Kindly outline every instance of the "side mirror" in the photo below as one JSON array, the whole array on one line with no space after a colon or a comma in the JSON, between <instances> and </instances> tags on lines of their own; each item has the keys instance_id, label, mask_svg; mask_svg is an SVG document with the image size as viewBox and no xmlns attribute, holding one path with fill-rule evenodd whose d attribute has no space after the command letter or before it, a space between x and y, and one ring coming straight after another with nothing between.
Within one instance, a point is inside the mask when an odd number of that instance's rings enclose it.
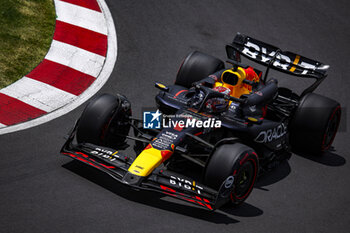
<instances>
[{"instance_id":1,"label":"side mirror","mask_svg":"<svg viewBox=\"0 0 350 233\"><path fill-rule=\"evenodd\" d=\"M231 45L226 45L226 49L227 57L230 59L239 63L241 63L241 57L240 52Z\"/></svg>"}]
</instances>

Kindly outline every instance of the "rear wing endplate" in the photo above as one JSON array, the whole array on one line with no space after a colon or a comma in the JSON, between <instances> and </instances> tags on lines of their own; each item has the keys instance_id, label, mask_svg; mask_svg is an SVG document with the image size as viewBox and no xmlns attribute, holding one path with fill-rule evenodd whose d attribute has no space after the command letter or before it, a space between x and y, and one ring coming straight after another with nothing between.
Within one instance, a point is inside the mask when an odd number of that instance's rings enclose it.
<instances>
[{"instance_id":1,"label":"rear wing endplate","mask_svg":"<svg viewBox=\"0 0 350 233\"><path fill-rule=\"evenodd\" d=\"M283 72L301 77L307 77L319 79L322 79L326 77L326 72L330 66L317 61L304 57L288 51L284 51L274 46L239 33L238 32L232 43L226 46L226 50L228 58L237 61L237 56L240 54L256 62Z\"/></svg>"}]
</instances>

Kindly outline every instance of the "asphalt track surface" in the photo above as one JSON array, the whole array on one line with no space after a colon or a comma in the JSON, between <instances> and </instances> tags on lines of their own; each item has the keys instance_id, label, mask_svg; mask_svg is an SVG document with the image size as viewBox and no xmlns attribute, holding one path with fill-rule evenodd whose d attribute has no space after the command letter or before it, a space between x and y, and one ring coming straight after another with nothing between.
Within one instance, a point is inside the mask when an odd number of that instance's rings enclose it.
<instances>
[{"instance_id":1,"label":"asphalt track surface","mask_svg":"<svg viewBox=\"0 0 350 233\"><path fill-rule=\"evenodd\" d=\"M59 155L58 151L64 142L63 138L83 109L83 105L69 114L42 125L27 130L0 136L1 153L0 168L0 232L350 232L350 172L348 144L350 140L348 118L343 114L342 128L334 143L334 151L321 157L306 157L295 155L287 162L260 180L245 204L237 209L225 208L212 213L194 208L153 193L137 192L125 188L106 175ZM350 5L348 1L246 1L150 1L124 1L108 0L108 4L115 20L118 36L118 61L111 78L100 92L127 94L133 105L134 115L140 115L142 107L154 106L154 96L157 92L152 83L156 80L172 84L182 58L191 50L199 50L225 59L224 45L231 41L237 31L331 65L329 76L316 92L338 100L344 108L348 106L350 82L348 75L349 51L348 41L350 37L348 10ZM302 88L306 83L296 78L283 76L280 80L281 85L288 85L295 88ZM271 72L274 77L281 77L277 72Z\"/></svg>"}]
</instances>

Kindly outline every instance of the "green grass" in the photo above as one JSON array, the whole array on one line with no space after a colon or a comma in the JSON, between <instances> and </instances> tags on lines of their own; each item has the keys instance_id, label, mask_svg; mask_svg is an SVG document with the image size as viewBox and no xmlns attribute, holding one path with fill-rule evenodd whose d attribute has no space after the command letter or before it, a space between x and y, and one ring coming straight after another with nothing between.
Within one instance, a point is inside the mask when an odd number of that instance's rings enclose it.
<instances>
[{"instance_id":1,"label":"green grass","mask_svg":"<svg viewBox=\"0 0 350 233\"><path fill-rule=\"evenodd\" d=\"M42 61L46 54L50 46L55 26L55 12L53 0L0 0L0 89L12 83L26 75Z\"/></svg>"}]
</instances>

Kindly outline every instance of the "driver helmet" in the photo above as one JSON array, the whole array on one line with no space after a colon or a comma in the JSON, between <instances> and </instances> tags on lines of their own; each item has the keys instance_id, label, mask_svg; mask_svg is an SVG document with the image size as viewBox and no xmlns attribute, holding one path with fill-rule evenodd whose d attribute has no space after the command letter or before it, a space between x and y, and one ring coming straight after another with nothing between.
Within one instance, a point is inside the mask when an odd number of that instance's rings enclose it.
<instances>
[{"instance_id":1,"label":"driver helmet","mask_svg":"<svg viewBox=\"0 0 350 233\"><path fill-rule=\"evenodd\" d=\"M217 97L218 98L213 98L208 100L205 105L207 112L212 113L217 113L225 111L227 109L229 102L229 100L223 98ZM228 95L230 95L231 91L229 88L221 86L216 86L218 87L214 87L213 90Z\"/></svg>"}]
</instances>

